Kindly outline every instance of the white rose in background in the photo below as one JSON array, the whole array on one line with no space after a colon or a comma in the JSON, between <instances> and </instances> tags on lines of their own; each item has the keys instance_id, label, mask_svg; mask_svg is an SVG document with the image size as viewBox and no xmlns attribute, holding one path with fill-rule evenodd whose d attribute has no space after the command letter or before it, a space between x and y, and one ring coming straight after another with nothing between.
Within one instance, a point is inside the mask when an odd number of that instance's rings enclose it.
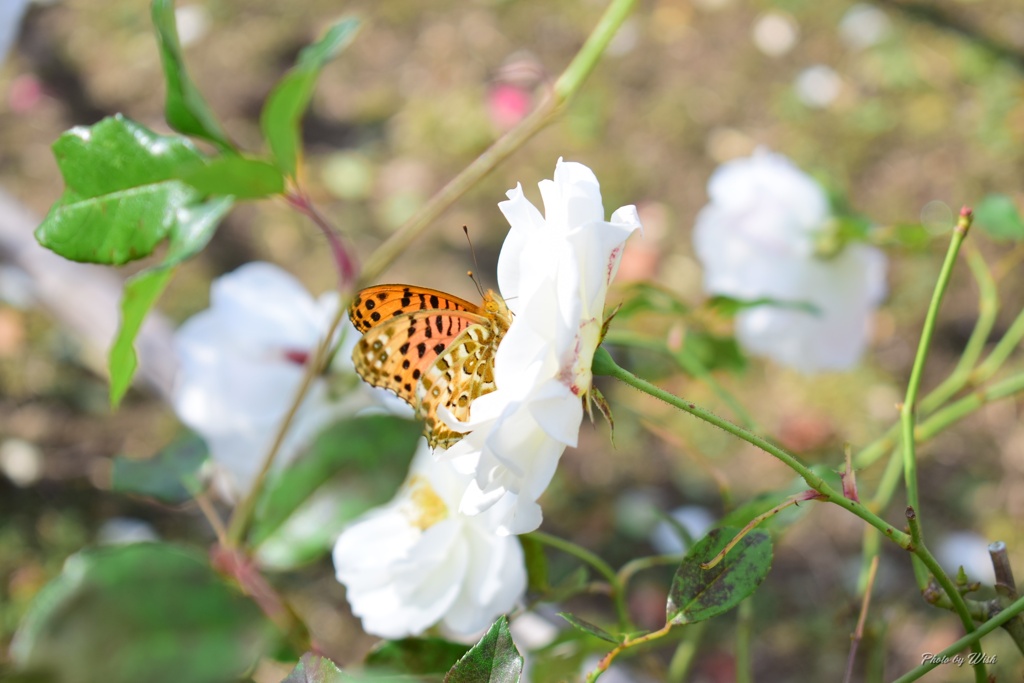
<instances>
[{"instance_id":1,"label":"white rose in background","mask_svg":"<svg viewBox=\"0 0 1024 683\"><path fill-rule=\"evenodd\" d=\"M453 636L473 636L490 625L496 617L511 610L527 588L525 562L519 540L513 536L498 536L494 531L500 511L497 507L474 517L458 512L459 502L472 476L457 472L450 462L434 460L426 441L422 440L405 483L391 502L367 513L343 531L334 548L333 555L338 581L344 584L353 613L361 619L365 632L392 639L418 634L438 623Z\"/></svg>"},{"instance_id":2,"label":"white rose in background","mask_svg":"<svg viewBox=\"0 0 1024 683\"><path fill-rule=\"evenodd\" d=\"M227 476L227 492L236 496L249 489L305 373L305 363L326 333L338 305L336 293L328 293L316 301L293 276L273 264L254 262L216 279L211 286L210 307L187 320L174 336L179 368L172 403L181 421L205 438L212 458ZM332 397L325 379L316 378L296 415L275 462L279 467L294 457L319 431L337 419L374 404L374 390L362 387L339 400ZM351 328L344 334L349 350L341 349L335 357L338 364L349 363L350 349L359 335Z\"/></svg>"},{"instance_id":3,"label":"white rose in background","mask_svg":"<svg viewBox=\"0 0 1024 683\"><path fill-rule=\"evenodd\" d=\"M459 510L477 515L502 500L499 533L520 534L538 528L542 517L537 500L550 482L565 447L576 445L583 414L582 399L591 386L591 363L600 339L607 289L615 275L626 239L641 225L634 206L621 207L606 221L599 184L592 171L582 164L558 161L553 179L539 183L546 214L542 215L524 196L520 185L508 192L508 200L498 205L512 226L500 253L498 268L499 289L515 316L495 356L495 391L474 401L468 423L457 423L442 412L442 416L453 428L471 432L446 452L461 471L475 474Z\"/></svg>"},{"instance_id":4,"label":"white rose in background","mask_svg":"<svg viewBox=\"0 0 1024 683\"><path fill-rule=\"evenodd\" d=\"M848 369L856 363L867 344L873 312L885 295L885 256L879 249L860 243L849 243L837 254L824 259L816 254L816 243L828 226L831 216L828 199L822 187L783 156L760 149L750 157L727 162L715 171L708 184L710 202L698 215L694 235L696 253L704 267L704 288L708 293L748 301L764 299L793 304L807 304L815 310L797 307L765 305L742 310L736 317L736 337L745 350L807 373Z\"/></svg>"},{"instance_id":5,"label":"white rose in background","mask_svg":"<svg viewBox=\"0 0 1024 683\"><path fill-rule=\"evenodd\" d=\"M31 1L27 0L0 0L0 65L4 62L9 51L16 41L22 17Z\"/></svg>"}]
</instances>

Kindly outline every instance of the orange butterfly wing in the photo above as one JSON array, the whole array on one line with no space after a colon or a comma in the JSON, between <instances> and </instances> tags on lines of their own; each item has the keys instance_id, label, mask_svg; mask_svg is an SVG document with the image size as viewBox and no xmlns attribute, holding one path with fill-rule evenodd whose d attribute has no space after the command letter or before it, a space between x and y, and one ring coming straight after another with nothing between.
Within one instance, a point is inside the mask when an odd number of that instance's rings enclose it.
<instances>
[{"instance_id":1,"label":"orange butterfly wing","mask_svg":"<svg viewBox=\"0 0 1024 683\"><path fill-rule=\"evenodd\" d=\"M349 316L356 329L364 333L384 320L416 311L428 310L441 311L465 311L471 313L480 313L480 307L462 299L437 290L407 285L385 284L367 288L359 291L349 308Z\"/></svg>"},{"instance_id":2,"label":"orange butterfly wing","mask_svg":"<svg viewBox=\"0 0 1024 683\"><path fill-rule=\"evenodd\" d=\"M485 297L484 308L436 290L403 285L382 285L360 291L349 310L353 324L365 334L353 350L353 362L359 375L370 384L390 390L414 407L426 424L425 432L431 447L448 447L462 438L463 434L452 430L437 417L438 407L445 406L459 420L468 420L471 401L495 389L493 378L493 359L498 345L510 322L510 313L501 298L490 291Z\"/></svg>"}]
</instances>

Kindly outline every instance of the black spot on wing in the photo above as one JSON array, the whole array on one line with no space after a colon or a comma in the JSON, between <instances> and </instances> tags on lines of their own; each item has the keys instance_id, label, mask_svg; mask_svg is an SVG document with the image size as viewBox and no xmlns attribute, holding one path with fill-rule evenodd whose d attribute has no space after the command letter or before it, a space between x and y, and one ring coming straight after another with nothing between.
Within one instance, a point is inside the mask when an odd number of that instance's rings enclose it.
<instances>
[{"instance_id":1,"label":"black spot on wing","mask_svg":"<svg viewBox=\"0 0 1024 683\"><path fill-rule=\"evenodd\" d=\"M445 345L442 343L437 343L433 348L434 352L438 354L442 353L445 349Z\"/></svg>"}]
</instances>

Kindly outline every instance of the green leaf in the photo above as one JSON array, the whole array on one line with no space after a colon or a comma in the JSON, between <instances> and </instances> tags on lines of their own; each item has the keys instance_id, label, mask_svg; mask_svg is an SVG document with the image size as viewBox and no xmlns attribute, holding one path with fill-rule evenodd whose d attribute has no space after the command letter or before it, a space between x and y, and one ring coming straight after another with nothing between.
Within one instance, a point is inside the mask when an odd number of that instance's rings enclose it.
<instances>
[{"instance_id":1,"label":"green leaf","mask_svg":"<svg viewBox=\"0 0 1024 683\"><path fill-rule=\"evenodd\" d=\"M386 415L370 415L342 420L329 427L317 437L310 449L277 476L259 503L251 543L258 545L268 538L305 501L322 485L346 467L380 467L382 462L389 465L406 464L414 451L422 430L420 423ZM395 482L389 481L381 502L394 493Z\"/></svg>"},{"instance_id":2,"label":"green leaf","mask_svg":"<svg viewBox=\"0 0 1024 683\"><path fill-rule=\"evenodd\" d=\"M224 130L187 72L176 28L174 5L173 0L152 0L151 14L157 37L166 83L166 99L165 116L169 125L179 132L209 140L222 149L234 149Z\"/></svg>"},{"instance_id":3,"label":"green leaf","mask_svg":"<svg viewBox=\"0 0 1024 683\"><path fill-rule=\"evenodd\" d=\"M427 674L443 674L449 671L470 649L468 645L452 642L439 638L408 638L396 641L384 641L367 656L364 665L368 670L385 671L392 674L422 675Z\"/></svg>"},{"instance_id":4,"label":"green leaf","mask_svg":"<svg viewBox=\"0 0 1024 683\"><path fill-rule=\"evenodd\" d=\"M121 323L108 356L111 390L111 403L115 408L128 390L137 366L137 359L133 345L145 317L169 283L176 266L197 254L208 244L221 220L232 207L233 201L232 197L221 197L200 205L178 208L166 256L162 264L138 273L126 281L121 304Z\"/></svg>"},{"instance_id":5,"label":"green leaf","mask_svg":"<svg viewBox=\"0 0 1024 683\"><path fill-rule=\"evenodd\" d=\"M701 371L711 371L721 369L736 371L744 371L747 366L747 359L733 336L720 336L694 329L688 329L684 339L683 348L675 354L682 368L692 369L692 364L687 361L691 359L696 360Z\"/></svg>"},{"instance_id":6,"label":"green leaf","mask_svg":"<svg viewBox=\"0 0 1024 683\"><path fill-rule=\"evenodd\" d=\"M760 298L752 300L741 300L722 295L717 295L710 298L706 303L706 307L725 317L731 317L748 308L763 306L770 306L803 311L815 315L820 313L819 309L812 304L804 302L790 302L777 300L769 298Z\"/></svg>"},{"instance_id":7,"label":"green leaf","mask_svg":"<svg viewBox=\"0 0 1024 683\"><path fill-rule=\"evenodd\" d=\"M898 223L877 228L870 233L870 244L881 247L899 247L915 251L924 251L930 247L933 237L927 228L922 223Z\"/></svg>"},{"instance_id":8,"label":"green leaf","mask_svg":"<svg viewBox=\"0 0 1024 683\"><path fill-rule=\"evenodd\" d=\"M543 544L527 534L517 536L523 549L528 580L528 589L533 592L544 594L551 589L548 576L548 563Z\"/></svg>"},{"instance_id":9,"label":"green leaf","mask_svg":"<svg viewBox=\"0 0 1024 683\"><path fill-rule=\"evenodd\" d=\"M993 239L999 241L1019 241L1024 239L1024 220L1012 198L1003 194L990 194L982 200L974 212L974 223Z\"/></svg>"},{"instance_id":10,"label":"green leaf","mask_svg":"<svg viewBox=\"0 0 1024 683\"><path fill-rule=\"evenodd\" d=\"M255 199L282 194L285 188L285 178L276 167L264 161L233 155L225 155L212 160L207 163L184 175L182 180L206 195L231 195L238 199Z\"/></svg>"},{"instance_id":11,"label":"green leaf","mask_svg":"<svg viewBox=\"0 0 1024 683\"><path fill-rule=\"evenodd\" d=\"M257 607L213 571L203 553L167 544L142 543L83 551L67 559L62 574L41 591L30 606L11 647L12 660L23 670L51 672L63 683L182 683L223 683L241 678L268 648L275 630Z\"/></svg>"},{"instance_id":12,"label":"green leaf","mask_svg":"<svg viewBox=\"0 0 1024 683\"><path fill-rule=\"evenodd\" d=\"M177 504L190 500L198 483L199 471L208 458L208 450L204 441L196 435L188 435L177 440L148 460L136 460L120 456L114 457L111 486L114 491L150 497L166 503Z\"/></svg>"},{"instance_id":13,"label":"green leaf","mask_svg":"<svg viewBox=\"0 0 1024 683\"><path fill-rule=\"evenodd\" d=\"M616 313L616 319L624 320L641 313L649 312L678 317L686 316L691 310L690 306L675 293L663 287L651 283L639 282L630 285L624 296L624 301Z\"/></svg>"},{"instance_id":14,"label":"green leaf","mask_svg":"<svg viewBox=\"0 0 1024 683\"><path fill-rule=\"evenodd\" d=\"M118 265L150 255L158 244L175 229L179 210L199 199L197 191L177 179L183 171L202 163L202 157L190 142L182 138L161 136L117 114L90 127L78 127L64 133L54 144L53 149L66 185L65 192L35 232L37 240L45 247L71 260Z\"/></svg>"},{"instance_id":15,"label":"green leaf","mask_svg":"<svg viewBox=\"0 0 1024 683\"><path fill-rule=\"evenodd\" d=\"M546 597L548 601L557 603L562 602L586 591L590 578L589 569L585 566L580 566L551 588Z\"/></svg>"},{"instance_id":16,"label":"green leaf","mask_svg":"<svg viewBox=\"0 0 1024 683\"><path fill-rule=\"evenodd\" d=\"M710 561L739 533L740 528L716 528L690 549L674 577L667 605L667 620L676 625L699 622L725 612L734 607L751 594L767 575L772 562L772 545L768 533L758 530L750 531L715 567L705 570L700 565Z\"/></svg>"},{"instance_id":17,"label":"green leaf","mask_svg":"<svg viewBox=\"0 0 1024 683\"><path fill-rule=\"evenodd\" d=\"M261 128L277 167L288 177L295 177L301 143L301 120L310 102L318 76L323 67L351 42L359 25L358 19L345 19L334 25L319 41L303 49L298 58L296 66L276 85L268 97L261 114Z\"/></svg>"},{"instance_id":18,"label":"green leaf","mask_svg":"<svg viewBox=\"0 0 1024 683\"><path fill-rule=\"evenodd\" d=\"M578 630L594 636L600 639L616 645L621 643L616 637L599 627L568 612L560 612L557 614Z\"/></svg>"},{"instance_id":19,"label":"green leaf","mask_svg":"<svg viewBox=\"0 0 1024 683\"><path fill-rule=\"evenodd\" d=\"M306 653L301 658L299 663L282 683L344 683L352 680L341 671L330 659L310 653Z\"/></svg>"},{"instance_id":20,"label":"green leaf","mask_svg":"<svg viewBox=\"0 0 1024 683\"><path fill-rule=\"evenodd\" d=\"M448 673L444 683L518 683L522 672L524 660L516 648L509 631L507 618L503 614L491 627L481 640L468 651Z\"/></svg>"}]
</instances>

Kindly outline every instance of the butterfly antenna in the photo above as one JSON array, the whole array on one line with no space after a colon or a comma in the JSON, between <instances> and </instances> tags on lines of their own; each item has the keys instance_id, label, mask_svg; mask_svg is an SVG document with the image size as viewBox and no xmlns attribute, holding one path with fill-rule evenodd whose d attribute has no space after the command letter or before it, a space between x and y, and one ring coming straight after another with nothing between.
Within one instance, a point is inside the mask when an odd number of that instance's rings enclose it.
<instances>
[{"instance_id":1,"label":"butterfly antenna","mask_svg":"<svg viewBox=\"0 0 1024 683\"><path fill-rule=\"evenodd\" d=\"M486 295L475 275L474 270L468 270L467 275L473 282L477 289L482 298Z\"/></svg>"},{"instance_id":2,"label":"butterfly antenna","mask_svg":"<svg viewBox=\"0 0 1024 683\"><path fill-rule=\"evenodd\" d=\"M468 226L464 225L463 230L470 248L472 257L474 264L474 268L479 269L477 258L475 253L475 249L469 236ZM480 283L475 276L474 271L472 270L466 272L474 283L481 297L485 296L485 294Z\"/></svg>"}]
</instances>

